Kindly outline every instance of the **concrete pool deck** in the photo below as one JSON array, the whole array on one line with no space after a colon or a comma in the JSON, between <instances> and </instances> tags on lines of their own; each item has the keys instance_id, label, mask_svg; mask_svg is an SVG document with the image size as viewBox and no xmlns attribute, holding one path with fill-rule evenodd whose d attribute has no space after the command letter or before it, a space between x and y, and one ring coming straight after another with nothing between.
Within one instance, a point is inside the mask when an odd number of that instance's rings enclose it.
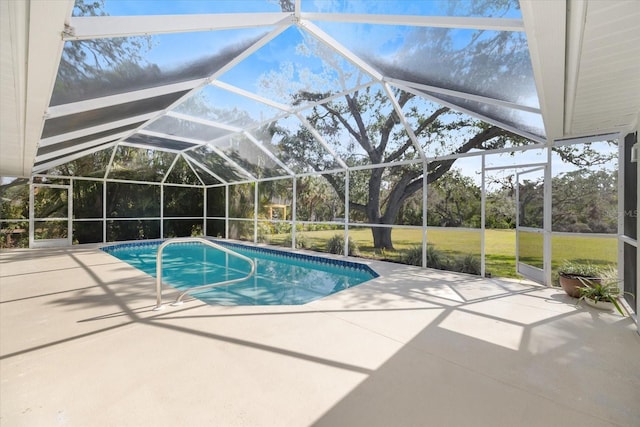
<instances>
[{"instance_id":1,"label":"concrete pool deck","mask_svg":"<svg viewBox=\"0 0 640 427\"><path fill-rule=\"evenodd\" d=\"M488 279L381 262L366 262L382 276L362 285L302 306L234 307L208 306L196 300L153 312L155 279L91 246L58 249L0 251L0 426L433 426L627 426L640 425L640 337L631 318L576 305L562 290L509 280ZM166 289L164 300L169 302L177 293Z\"/></svg>"}]
</instances>

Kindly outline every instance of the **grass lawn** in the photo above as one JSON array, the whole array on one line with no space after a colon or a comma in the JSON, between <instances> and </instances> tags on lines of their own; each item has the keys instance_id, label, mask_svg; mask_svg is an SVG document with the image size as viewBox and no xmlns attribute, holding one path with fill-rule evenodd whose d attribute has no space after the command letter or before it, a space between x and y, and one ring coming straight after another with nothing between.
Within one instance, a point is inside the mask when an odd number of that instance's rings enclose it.
<instances>
[{"instance_id":1,"label":"grass lawn","mask_svg":"<svg viewBox=\"0 0 640 427\"><path fill-rule=\"evenodd\" d=\"M588 261L600 265L617 264L617 240L615 236L606 238L558 235L552 237L552 268L554 272L565 259ZM515 271L515 230L486 230L485 240L486 260L486 270L495 277L519 277ZM421 230L411 229L393 229L392 234L395 251L381 251L373 248L371 231L366 228L350 229L350 236L358 246L362 257L392 260L398 260L402 252L422 244ZM450 230L439 228L428 228L428 243L449 256L456 256L470 253L480 257L480 231L468 230ZM326 242L336 234L342 235L342 230L298 231L297 236L301 235L308 248L320 251L326 251ZM541 236L537 236L524 236L521 243L521 252L530 264L541 264L541 259L535 256L541 252ZM279 236L271 235L271 243L276 244L280 243Z\"/></svg>"}]
</instances>

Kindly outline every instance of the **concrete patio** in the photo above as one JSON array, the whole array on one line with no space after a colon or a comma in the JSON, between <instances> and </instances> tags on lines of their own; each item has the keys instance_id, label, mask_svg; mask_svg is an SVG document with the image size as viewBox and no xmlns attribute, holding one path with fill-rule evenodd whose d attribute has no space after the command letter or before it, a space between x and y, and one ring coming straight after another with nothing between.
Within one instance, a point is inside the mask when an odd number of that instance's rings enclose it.
<instances>
[{"instance_id":1,"label":"concrete patio","mask_svg":"<svg viewBox=\"0 0 640 427\"><path fill-rule=\"evenodd\" d=\"M154 310L154 279L91 246L60 249L18 250L0 252L0 423L4 426L437 426L640 426L640 337L631 318L580 306L558 289L509 280L488 279L379 262L368 262L382 277L304 306L238 307L207 306L196 300L158 312ZM165 301L176 295L167 289Z\"/></svg>"}]
</instances>

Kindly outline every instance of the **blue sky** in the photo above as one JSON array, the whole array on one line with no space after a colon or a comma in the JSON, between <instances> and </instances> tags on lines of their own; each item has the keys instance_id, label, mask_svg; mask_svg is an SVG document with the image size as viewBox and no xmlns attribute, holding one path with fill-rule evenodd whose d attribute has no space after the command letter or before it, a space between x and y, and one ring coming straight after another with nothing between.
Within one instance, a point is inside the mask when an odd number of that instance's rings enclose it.
<instances>
[{"instance_id":1,"label":"blue sky","mask_svg":"<svg viewBox=\"0 0 640 427\"><path fill-rule=\"evenodd\" d=\"M203 0L105 0L105 5L104 9L109 15L116 16L176 14L223 13L273 12L280 12L279 4L262 0L211 0L207 1Z\"/></svg>"},{"instance_id":2,"label":"blue sky","mask_svg":"<svg viewBox=\"0 0 640 427\"><path fill-rule=\"evenodd\" d=\"M209 13L281 12L277 0L131 0L105 0L105 11L111 15L180 14ZM301 12L376 14L427 15L448 15L452 2L443 0L302 0ZM520 18L521 14L517 6L517 0L512 0L508 10L491 11L490 14L497 17ZM471 0L461 0L457 5L454 14L461 16L479 16L470 10L475 3Z\"/></svg>"}]
</instances>

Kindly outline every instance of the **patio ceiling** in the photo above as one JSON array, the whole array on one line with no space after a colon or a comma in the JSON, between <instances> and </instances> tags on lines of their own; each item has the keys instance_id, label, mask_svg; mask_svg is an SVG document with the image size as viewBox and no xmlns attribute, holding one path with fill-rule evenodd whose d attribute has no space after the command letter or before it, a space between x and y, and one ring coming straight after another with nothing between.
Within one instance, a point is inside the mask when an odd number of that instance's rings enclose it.
<instances>
[{"instance_id":1,"label":"patio ceiling","mask_svg":"<svg viewBox=\"0 0 640 427\"><path fill-rule=\"evenodd\" d=\"M255 152L270 176L286 176L306 171L286 162L259 130L276 121L305 127L314 135L317 149L335 169L348 167L335 150L302 114L313 106L352 91L370 89L391 97L392 90L403 90L447 106L539 142L634 131L640 115L640 35L637 31L640 1L521 1L518 14L506 13L502 17L417 15L408 9L347 13L343 10L317 10L307 1L296 0L293 11L281 11L276 2L261 2L268 6L256 10L258 2L245 2L247 10L228 12L211 8L204 13L110 16L72 16L74 1L33 1L1 3L2 107L0 145L0 175L26 177L95 152L120 145L150 148L178 154L201 177L203 171L210 179L206 184L254 179ZM446 58L411 54L415 47L435 29L453 29L471 41L475 30L486 34L525 35L527 44L518 72L531 80L518 85L502 79L494 84L452 81ZM142 59L154 67L140 68L136 77L104 82L94 78L79 78L72 87L65 87L64 67L59 66L63 51L93 40L139 40L140 36L153 38L155 56ZM256 82L269 76L287 75L286 66L296 62L300 52L319 61L314 66L328 78L314 86L295 76L273 91L256 90ZM489 58L486 62L474 59L470 71L490 73L503 62ZM313 102L302 102L294 96L301 89L324 95ZM221 111L215 116L199 113L198 105L203 99ZM400 30L410 35L398 42ZM398 105L394 105L401 118L406 121ZM223 111L240 112L231 116ZM100 64L108 68L105 58Z\"/></svg>"}]
</instances>

